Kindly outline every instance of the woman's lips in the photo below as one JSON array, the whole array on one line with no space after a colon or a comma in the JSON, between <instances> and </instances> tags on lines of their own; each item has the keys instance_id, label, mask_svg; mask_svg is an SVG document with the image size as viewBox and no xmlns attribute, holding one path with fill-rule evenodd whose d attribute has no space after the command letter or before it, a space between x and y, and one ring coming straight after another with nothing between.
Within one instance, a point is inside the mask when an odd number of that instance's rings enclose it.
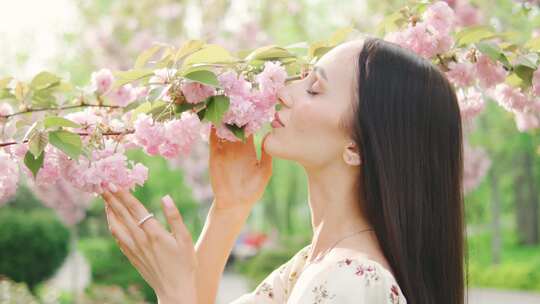
<instances>
[{"instance_id":1,"label":"woman's lips","mask_svg":"<svg viewBox=\"0 0 540 304\"><path fill-rule=\"evenodd\" d=\"M275 112L274 119L271 123L271 125L274 129L275 128L285 127L285 126L281 120L279 116L278 112Z\"/></svg>"}]
</instances>

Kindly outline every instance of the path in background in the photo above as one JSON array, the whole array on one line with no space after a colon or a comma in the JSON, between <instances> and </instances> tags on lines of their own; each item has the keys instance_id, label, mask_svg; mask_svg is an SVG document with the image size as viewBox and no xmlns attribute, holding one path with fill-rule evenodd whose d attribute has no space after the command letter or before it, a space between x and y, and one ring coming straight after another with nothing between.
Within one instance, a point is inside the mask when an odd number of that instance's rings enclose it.
<instances>
[{"instance_id":1,"label":"path in background","mask_svg":"<svg viewBox=\"0 0 540 304\"><path fill-rule=\"evenodd\" d=\"M469 291L469 304L540 304L540 294L516 291L504 291L492 289L479 289L475 288ZM248 284L242 276L231 272L225 272L222 279L217 298L217 304L227 304L241 295L249 292Z\"/></svg>"}]
</instances>

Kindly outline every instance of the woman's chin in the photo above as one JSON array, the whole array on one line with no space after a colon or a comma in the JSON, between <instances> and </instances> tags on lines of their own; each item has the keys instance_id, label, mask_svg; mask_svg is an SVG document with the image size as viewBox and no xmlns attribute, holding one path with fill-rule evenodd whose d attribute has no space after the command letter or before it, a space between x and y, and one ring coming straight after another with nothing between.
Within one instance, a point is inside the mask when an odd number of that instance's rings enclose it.
<instances>
[{"instance_id":1,"label":"woman's chin","mask_svg":"<svg viewBox=\"0 0 540 304\"><path fill-rule=\"evenodd\" d=\"M282 144L280 143L279 136L275 133L275 129L272 129L268 134L264 142L264 148L267 153L274 157L282 157L280 156L280 152L282 149Z\"/></svg>"}]
</instances>

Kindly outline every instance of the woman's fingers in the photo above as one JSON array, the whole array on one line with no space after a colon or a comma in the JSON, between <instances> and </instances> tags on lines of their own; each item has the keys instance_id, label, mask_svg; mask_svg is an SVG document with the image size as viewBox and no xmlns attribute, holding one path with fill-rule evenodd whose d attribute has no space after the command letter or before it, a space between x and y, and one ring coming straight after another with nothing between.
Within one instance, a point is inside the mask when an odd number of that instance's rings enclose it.
<instances>
[{"instance_id":1,"label":"woman's fingers","mask_svg":"<svg viewBox=\"0 0 540 304\"><path fill-rule=\"evenodd\" d=\"M144 232L140 229L132 215L129 212L118 200L115 196L108 192L104 192L103 196L106 200L106 201L112 209L121 223L132 237L141 249L147 246L148 240Z\"/></svg>"},{"instance_id":2,"label":"woman's fingers","mask_svg":"<svg viewBox=\"0 0 540 304\"><path fill-rule=\"evenodd\" d=\"M191 236L184 223L181 215L179 211L176 207L172 199L169 195L165 195L162 199L163 210L170 227L173 235L177 241L188 245L193 247Z\"/></svg>"},{"instance_id":3,"label":"woman's fingers","mask_svg":"<svg viewBox=\"0 0 540 304\"><path fill-rule=\"evenodd\" d=\"M132 251L135 250L135 244L129 233L122 224L121 225L114 213L107 204L105 205L106 215L109 229L113 237L122 243L128 248Z\"/></svg>"},{"instance_id":4,"label":"woman's fingers","mask_svg":"<svg viewBox=\"0 0 540 304\"><path fill-rule=\"evenodd\" d=\"M106 204L105 206L107 221L109 224L109 229L121 251L136 268L147 282L153 282L157 279L154 273L150 270L149 266L145 263L144 259L136 254L136 246L133 240L129 235L129 233L123 225L121 225L118 219L113 210Z\"/></svg>"},{"instance_id":5,"label":"woman's fingers","mask_svg":"<svg viewBox=\"0 0 540 304\"><path fill-rule=\"evenodd\" d=\"M135 220L137 222L149 214L148 210L144 206L143 204L128 191L119 191L112 194L116 199L124 205ZM143 223L140 227L153 241L161 235L165 231L159 223L155 218L150 218Z\"/></svg>"},{"instance_id":6,"label":"woman's fingers","mask_svg":"<svg viewBox=\"0 0 540 304\"><path fill-rule=\"evenodd\" d=\"M272 167L272 156L267 153L264 145L267 138L269 134L266 134L262 141L261 146L261 158L259 162L260 167L267 171L266 173L270 173L271 175Z\"/></svg>"}]
</instances>

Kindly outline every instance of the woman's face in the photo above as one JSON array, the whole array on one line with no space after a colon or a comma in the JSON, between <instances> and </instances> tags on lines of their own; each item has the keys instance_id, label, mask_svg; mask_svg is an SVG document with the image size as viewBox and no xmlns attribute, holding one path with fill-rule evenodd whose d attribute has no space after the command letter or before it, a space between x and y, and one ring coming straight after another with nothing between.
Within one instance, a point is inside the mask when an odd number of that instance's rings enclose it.
<instances>
[{"instance_id":1,"label":"woman's face","mask_svg":"<svg viewBox=\"0 0 540 304\"><path fill-rule=\"evenodd\" d=\"M312 167L324 166L334 161L341 159L345 146L351 141L349 135L344 128L340 126L343 117L348 118L347 113L351 112L351 102L357 102L354 84L357 78L355 74L357 69L356 59L362 48L363 40L356 40L339 45L324 55L305 78L291 83L278 92L282 105L278 115L284 126L274 127L265 142L265 150L273 156L296 161L305 166Z\"/></svg>"}]
</instances>

